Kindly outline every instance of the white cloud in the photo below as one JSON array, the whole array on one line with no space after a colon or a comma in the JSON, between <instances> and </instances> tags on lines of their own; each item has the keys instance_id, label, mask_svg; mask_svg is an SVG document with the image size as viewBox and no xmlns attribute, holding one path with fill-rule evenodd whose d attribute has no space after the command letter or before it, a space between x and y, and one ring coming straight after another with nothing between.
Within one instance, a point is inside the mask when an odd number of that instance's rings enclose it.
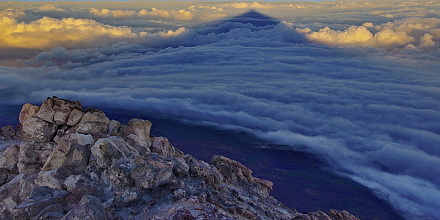
<instances>
[{"instance_id":1,"label":"white cloud","mask_svg":"<svg viewBox=\"0 0 440 220\"><path fill-rule=\"evenodd\" d=\"M50 48L60 46L68 47L77 46L91 46L104 41L111 41L115 39L139 37L139 35L132 32L130 28L124 27L115 27L107 25L104 25L93 20L85 19L76 19L72 18L56 19L46 17L33 21L29 23L19 22L14 18L7 16L2 16L0 19L0 28L2 31L0 34L0 47L11 47L37 49Z\"/></svg>"}]
</instances>

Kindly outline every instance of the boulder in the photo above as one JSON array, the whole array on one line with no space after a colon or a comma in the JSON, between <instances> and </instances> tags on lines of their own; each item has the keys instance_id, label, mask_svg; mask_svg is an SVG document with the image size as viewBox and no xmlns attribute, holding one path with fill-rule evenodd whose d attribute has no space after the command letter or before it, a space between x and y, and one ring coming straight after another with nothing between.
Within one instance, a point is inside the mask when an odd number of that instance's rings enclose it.
<instances>
[{"instance_id":1,"label":"boulder","mask_svg":"<svg viewBox=\"0 0 440 220\"><path fill-rule=\"evenodd\" d=\"M30 198L29 198L18 205L12 210L12 214L14 215L16 219L29 219L37 215L45 208L53 204L65 204L65 199L69 193L64 190L52 189L48 187L35 187L32 192Z\"/></svg>"},{"instance_id":2,"label":"boulder","mask_svg":"<svg viewBox=\"0 0 440 220\"><path fill-rule=\"evenodd\" d=\"M142 189L153 189L157 187L168 183L174 178L173 171L173 164L171 159L166 158L156 154L151 153L143 157L139 156L135 157L133 163L134 165L131 174L131 176L135 181L136 186Z\"/></svg>"},{"instance_id":3,"label":"boulder","mask_svg":"<svg viewBox=\"0 0 440 220\"><path fill-rule=\"evenodd\" d=\"M63 220L68 220L75 219L82 220L80 219L95 220L103 220L110 219L110 216L99 199L93 196L89 195L85 195L75 207L75 208L67 213L62 219Z\"/></svg>"},{"instance_id":4,"label":"boulder","mask_svg":"<svg viewBox=\"0 0 440 220\"><path fill-rule=\"evenodd\" d=\"M66 124L69 126L74 126L78 124L81 120L85 113L78 109L73 109L70 113L67 120Z\"/></svg>"},{"instance_id":5,"label":"boulder","mask_svg":"<svg viewBox=\"0 0 440 220\"><path fill-rule=\"evenodd\" d=\"M42 104L37 114L37 117L45 121L50 123L54 123L54 116L56 112L53 108L54 106L54 102L52 98L47 98Z\"/></svg>"},{"instance_id":6,"label":"boulder","mask_svg":"<svg viewBox=\"0 0 440 220\"><path fill-rule=\"evenodd\" d=\"M127 125L122 128L122 134L130 145L131 145L137 149L141 155L143 155L150 151L151 141L150 136L150 132L152 124L150 121L134 118L136 119L131 119L127 124Z\"/></svg>"},{"instance_id":7,"label":"boulder","mask_svg":"<svg viewBox=\"0 0 440 220\"><path fill-rule=\"evenodd\" d=\"M33 117L37 117L36 116L40 109L40 107L32 104L31 104L28 103L23 105L19 115L19 120L20 124L22 124L27 120Z\"/></svg>"},{"instance_id":8,"label":"boulder","mask_svg":"<svg viewBox=\"0 0 440 220\"><path fill-rule=\"evenodd\" d=\"M78 110L82 108L80 102L76 101L71 101L60 99L56 97L52 97L54 105L53 108L55 111L55 113L53 117L55 124L60 125L66 125L69 117L70 117L72 111L74 110Z\"/></svg>"},{"instance_id":9,"label":"boulder","mask_svg":"<svg viewBox=\"0 0 440 220\"><path fill-rule=\"evenodd\" d=\"M110 121L103 111L102 113L102 111L92 108L88 108L90 109L87 109L85 114L84 114L79 122L76 126L76 132L84 134L89 134L98 135L107 134Z\"/></svg>"},{"instance_id":10,"label":"boulder","mask_svg":"<svg viewBox=\"0 0 440 220\"><path fill-rule=\"evenodd\" d=\"M22 127L21 129L23 136L24 139L28 141L34 141L43 143L47 142L51 140L55 134L56 130L56 125L48 122L36 117L32 117L22 122L21 123Z\"/></svg>"},{"instance_id":11,"label":"boulder","mask_svg":"<svg viewBox=\"0 0 440 220\"><path fill-rule=\"evenodd\" d=\"M72 170L66 167L62 166L52 170L39 172L37 178L36 176L35 185L38 186L45 186L56 189L64 189L63 182L64 184L65 179L73 174Z\"/></svg>"},{"instance_id":12,"label":"boulder","mask_svg":"<svg viewBox=\"0 0 440 220\"><path fill-rule=\"evenodd\" d=\"M36 173L40 170L41 166L38 159L39 156L37 152L37 143L33 142L22 142L20 145L20 150L18 156L18 161L17 165L19 173L23 173L30 174Z\"/></svg>"},{"instance_id":13,"label":"boulder","mask_svg":"<svg viewBox=\"0 0 440 220\"><path fill-rule=\"evenodd\" d=\"M153 137L152 139L151 137L152 143L150 149L152 150L150 151L166 157L181 157L184 155L181 151L174 147L172 145L167 138L161 137Z\"/></svg>"},{"instance_id":14,"label":"boulder","mask_svg":"<svg viewBox=\"0 0 440 220\"><path fill-rule=\"evenodd\" d=\"M203 161L197 160L192 157L192 156L186 155L186 160L190 167L189 171L190 175L203 179L206 183L212 186L220 186L218 185L224 182L223 177L219 170L215 167Z\"/></svg>"},{"instance_id":15,"label":"boulder","mask_svg":"<svg viewBox=\"0 0 440 220\"><path fill-rule=\"evenodd\" d=\"M111 166L123 163L127 161L135 155L139 155L139 152L133 147L128 144L123 138L119 137L111 136L113 137L99 139L91 148L91 152L96 158L97 165L101 168L107 168Z\"/></svg>"},{"instance_id":16,"label":"boulder","mask_svg":"<svg viewBox=\"0 0 440 220\"><path fill-rule=\"evenodd\" d=\"M18 173L18 169L17 164L19 160L19 154L20 148L16 145L12 145L8 147L0 154L0 168L4 168L8 170L9 172L14 173Z\"/></svg>"},{"instance_id":17,"label":"boulder","mask_svg":"<svg viewBox=\"0 0 440 220\"><path fill-rule=\"evenodd\" d=\"M6 126L1 128L0 129L0 137L3 137L8 140L12 139L16 134L16 132L13 126Z\"/></svg>"},{"instance_id":18,"label":"boulder","mask_svg":"<svg viewBox=\"0 0 440 220\"><path fill-rule=\"evenodd\" d=\"M47 160L42 169L42 170L47 171L55 169L64 166L72 169L75 174L83 173L89 161L90 152L90 148L94 143L94 138L90 135L75 133L65 134L60 142L49 156Z\"/></svg>"}]
</instances>

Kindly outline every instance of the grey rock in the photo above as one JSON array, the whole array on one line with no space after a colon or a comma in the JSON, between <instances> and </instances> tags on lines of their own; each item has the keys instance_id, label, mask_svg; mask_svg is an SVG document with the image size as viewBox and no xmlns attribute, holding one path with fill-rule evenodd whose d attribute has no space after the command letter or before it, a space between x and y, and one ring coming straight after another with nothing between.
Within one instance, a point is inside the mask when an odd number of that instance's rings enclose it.
<instances>
[{"instance_id":1,"label":"grey rock","mask_svg":"<svg viewBox=\"0 0 440 220\"><path fill-rule=\"evenodd\" d=\"M36 173L40 170L41 166L38 162L39 162L38 158L39 156L37 152L37 147L35 142L24 142L20 144L20 150L18 155L19 159L17 165L19 172L19 173L23 173L30 174Z\"/></svg>"},{"instance_id":2,"label":"grey rock","mask_svg":"<svg viewBox=\"0 0 440 220\"><path fill-rule=\"evenodd\" d=\"M91 148L91 152L96 158L97 165L101 168L107 168L111 166L123 163L127 161L135 155L139 155L139 152L133 147L128 144L123 138L119 137L111 136L113 137L99 139Z\"/></svg>"},{"instance_id":3,"label":"grey rock","mask_svg":"<svg viewBox=\"0 0 440 220\"><path fill-rule=\"evenodd\" d=\"M42 210L35 216L30 219L33 220L39 220L60 219L64 216L63 212L64 210L62 205L60 204L53 204L48 206Z\"/></svg>"},{"instance_id":4,"label":"grey rock","mask_svg":"<svg viewBox=\"0 0 440 220\"><path fill-rule=\"evenodd\" d=\"M55 113L53 117L56 125L66 125L72 110L77 110L82 108L81 104L77 101L71 101L60 99L56 97L52 97L54 105L53 108L55 111Z\"/></svg>"},{"instance_id":5,"label":"grey rock","mask_svg":"<svg viewBox=\"0 0 440 220\"><path fill-rule=\"evenodd\" d=\"M54 107L54 103L52 98L47 98L42 104L37 114L37 117L45 121L50 123L54 123L54 116L56 112L53 108Z\"/></svg>"},{"instance_id":6,"label":"grey rock","mask_svg":"<svg viewBox=\"0 0 440 220\"><path fill-rule=\"evenodd\" d=\"M13 138L16 134L16 132L13 126L7 126L0 128L0 137L4 137L7 140L13 139Z\"/></svg>"},{"instance_id":7,"label":"grey rock","mask_svg":"<svg viewBox=\"0 0 440 220\"><path fill-rule=\"evenodd\" d=\"M74 173L78 174L84 172L85 168L89 161L90 152L90 148L94 143L94 138L90 135L75 133L71 133L64 136L60 142L49 156L46 162L43 167L43 170L46 171L58 168L63 166L68 167L72 169Z\"/></svg>"},{"instance_id":8,"label":"grey rock","mask_svg":"<svg viewBox=\"0 0 440 220\"><path fill-rule=\"evenodd\" d=\"M85 114L81 119L79 123L76 126L76 132L84 134L95 134L93 135L107 134L110 121L103 111L101 111L93 108L89 108Z\"/></svg>"},{"instance_id":9,"label":"grey rock","mask_svg":"<svg viewBox=\"0 0 440 220\"><path fill-rule=\"evenodd\" d=\"M56 125L35 117L31 117L21 123L22 127L21 129L23 134L23 138L28 141L33 141L42 142L42 143L50 141L55 134L56 130Z\"/></svg>"},{"instance_id":10,"label":"grey rock","mask_svg":"<svg viewBox=\"0 0 440 220\"><path fill-rule=\"evenodd\" d=\"M81 200L75 208L67 213L62 219L63 220L105 220L110 219L110 216L99 199L93 196L87 195L81 199Z\"/></svg>"},{"instance_id":11,"label":"grey rock","mask_svg":"<svg viewBox=\"0 0 440 220\"><path fill-rule=\"evenodd\" d=\"M131 176L135 181L136 186L142 189L153 189L159 186L166 184L171 181L174 177L173 172L173 166L172 161L166 158L156 154L149 154L143 157L139 156L135 157L134 162L134 166L131 173Z\"/></svg>"},{"instance_id":12,"label":"grey rock","mask_svg":"<svg viewBox=\"0 0 440 220\"><path fill-rule=\"evenodd\" d=\"M24 104L20 112L19 116L19 120L20 124L21 124L25 123L23 122L33 117L36 117L38 112L40 109L40 107L29 103L25 104Z\"/></svg>"},{"instance_id":13,"label":"grey rock","mask_svg":"<svg viewBox=\"0 0 440 220\"><path fill-rule=\"evenodd\" d=\"M168 140L167 138L161 137L153 137L152 139L152 143L150 149L152 150L150 151L166 157L181 157L184 155L181 151L174 147L172 145Z\"/></svg>"},{"instance_id":14,"label":"grey rock","mask_svg":"<svg viewBox=\"0 0 440 220\"><path fill-rule=\"evenodd\" d=\"M78 124L81 120L85 113L78 109L73 109L70 113L67 120L66 124L69 126L74 126Z\"/></svg>"},{"instance_id":15,"label":"grey rock","mask_svg":"<svg viewBox=\"0 0 440 220\"><path fill-rule=\"evenodd\" d=\"M12 210L12 214L18 219L29 219L39 214L42 210L50 205L55 204L65 204L65 199L69 193L64 190L52 189L48 187L36 187L32 192L30 198L24 201L18 205Z\"/></svg>"},{"instance_id":16,"label":"grey rock","mask_svg":"<svg viewBox=\"0 0 440 220\"><path fill-rule=\"evenodd\" d=\"M45 186L56 189L64 189L64 185L63 184L66 178L72 175L73 171L71 169L62 166L52 170L39 172L37 178L36 176L35 185L38 186Z\"/></svg>"},{"instance_id":17,"label":"grey rock","mask_svg":"<svg viewBox=\"0 0 440 220\"><path fill-rule=\"evenodd\" d=\"M20 149L19 148L17 145L12 145L8 147L0 154L0 168L4 168L8 170L9 172L14 173L18 173L18 169L17 164L19 160L19 153Z\"/></svg>"}]
</instances>

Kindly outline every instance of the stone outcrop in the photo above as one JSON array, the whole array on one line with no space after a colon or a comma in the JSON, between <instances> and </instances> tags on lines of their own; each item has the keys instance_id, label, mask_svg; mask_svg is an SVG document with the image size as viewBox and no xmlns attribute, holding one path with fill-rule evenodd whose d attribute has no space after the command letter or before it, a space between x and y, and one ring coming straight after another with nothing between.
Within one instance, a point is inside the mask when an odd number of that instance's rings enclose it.
<instances>
[{"instance_id":1,"label":"stone outcrop","mask_svg":"<svg viewBox=\"0 0 440 220\"><path fill-rule=\"evenodd\" d=\"M356 217L345 211L315 212L303 214L283 205L269 194L273 186L272 182L252 176L252 171L241 163L222 156L214 156L209 164L184 153L176 148L165 137L155 137L150 135L152 124L148 120L132 119L125 125L110 119L101 111L93 108L83 109L80 103L52 97L43 102L41 106L24 104L19 116L20 125L15 129L11 126L2 128L0 135L5 139L16 141L0 153L0 219L198 219L323 219L356 220Z\"/></svg>"}]
</instances>

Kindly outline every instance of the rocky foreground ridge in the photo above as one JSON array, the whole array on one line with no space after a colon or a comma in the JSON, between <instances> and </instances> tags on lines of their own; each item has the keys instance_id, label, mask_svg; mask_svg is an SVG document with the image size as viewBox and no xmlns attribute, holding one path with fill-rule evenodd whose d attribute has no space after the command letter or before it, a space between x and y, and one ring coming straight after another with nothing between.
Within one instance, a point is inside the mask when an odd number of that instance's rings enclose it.
<instances>
[{"instance_id":1,"label":"rocky foreground ridge","mask_svg":"<svg viewBox=\"0 0 440 220\"><path fill-rule=\"evenodd\" d=\"M46 99L41 106L24 104L19 116L20 125L15 129L11 126L4 127L0 131L3 140L12 138L16 141L1 152L0 157L0 219L193 219L326 219L352 220L359 219L344 211L331 211L327 214L321 211L305 214L300 213L284 205L268 194L273 186L272 182L254 177L251 170L238 162L222 156L213 156L211 163L198 160L172 146L166 138L150 136L151 123L147 120L131 119L126 126L110 119L101 111L93 108L83 109L79 101L70 101L54 97Z\"/></svg>"}]
</instances>

